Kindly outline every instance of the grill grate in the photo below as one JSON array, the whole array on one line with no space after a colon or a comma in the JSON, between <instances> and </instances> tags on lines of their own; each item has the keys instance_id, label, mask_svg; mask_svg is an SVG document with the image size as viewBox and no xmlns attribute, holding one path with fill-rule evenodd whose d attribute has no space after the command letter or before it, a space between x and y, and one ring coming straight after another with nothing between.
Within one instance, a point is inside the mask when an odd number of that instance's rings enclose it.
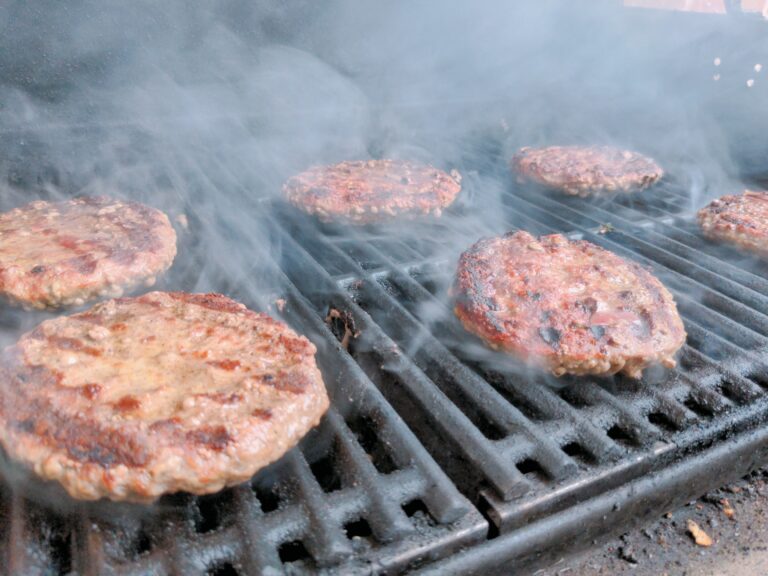
<instances>
[{"instance_id":1,"label":"grill grate","mask_svg":"<svg viewBox=\"0 0 768 576\"><path fill-rule=\"evenodd\" d=\"M622 377L562 379L555 388L547 378L472 352L465 334L446 304L453 263L434 258L423 236L440 237L431 229L416 241L383 239L373 229L350 238L276 207L287 274L297 279L310 273L320 289L312 300L318 312L328 304L350 313L362 335L349 350L463 491L478 502L503 534L665 466L688 453L768 417L762 350L765 346L767 301L761 291L763 281L749 272L749 265L725 264L720 251L703 242L683 244L681 235L695 236L680 226L690 200L671 186L644 195L643 202L624 197L610 203L557 197L532 188L519 188L508 182L514 193L504 195L509 230L520 226L537 234L559 232L583 238L649 266L674 293L689 335L676 371L651 370L640 383ZM614 231L600 234L602 224L613 223Z\"/></svg>"},{"instance_id":2,"label":"grill grate","mask_svg":"<svg viewBox=\"0 0 768 576\"><path fill-rule=\"evenodd\" d=\"M162 176L176 198L219 198L218 189L238 190L260 234L250 241L208 214L209 206L186 207L191 229L214 225L226 243L254 251L236 279L203 267L216 260L215 248L191 244L179 249L179 261L163 287L222 291L250 305L282 317L318 345L318 363L329 385L333 409L300 446L246 484L207 497L174 495L149 512L108 504L86 505L40 499L56 489L13 478L0 488L0 508L9 520L0 530L10 573L146 574L345 573L398 572L437 564L434 570L491 565L503 555L522 563L526 554L538 557L582 523L591 523L574 541L582 545L616 527L660 509L765 459L764 438L739 441L738 450L725 451L726 439L749 432L768 418L768 377L762 355L768 336L768 285L753 259L703 240L689 220L691 199L674 181L639 196L596 201L562 197L513 184L503 168L486 163L478 173L460 165L471 200L439 221L395 234L373 228L352 231L319 224L278 202L250 198L243 179L248 167L226 168L209 155L195 163L177 157L167 163L176 169ZM674 293L689 334L677 370L649 370L641 382L619 377L552 380L485 351L455 320L447 296L457 253L482 235L515 228L584 238L651 267ZM462 211L483 209L477 187L501 181L503 202L482 232L463 225ZM714 467L698 466L695 482L664 480L665 494L652 484L711 451ZM26 330L29 316L7 313L6 327ZM277 299L286 303L278 315ZM267 250L257 242L268 237Z\"/></svg>"},{"instance_id":3,"label":"grill grate","mask_svg":"<svg viewBox=\"0 0 768 576\"><path fill-rule=\"evenodd\" d=\"M261 261L239 279L226 278L208 269L204 275L199 272L214 256L201 254L207 247L182 242L176 263L161 287L167 289L219 290L242 301L254 309L269 310L312 339L318 349L317 360L332 398L332 409L298 447L247 483L211 496L198 497L182 494L165 497L153 509L103 502L78 504L64 495L59 487L40 483L6 462L0 493L0 509L7 520L0 532L4 543L6 571L16 574L245 574L338 572L344 573L397 572L447 555L486 538L488 521L461 495L357 364L353 362L303 296L280 271ZM45 318L6 310L4 327L18 332ZM166 177L181 192L189 182L172 173ZM210 224L197 219L189 209L190 230ZM194 173L196 186L208 185L198 173ZM274 303L284 299L284 306L279 313Z\"/></svg>"}]
</instances>

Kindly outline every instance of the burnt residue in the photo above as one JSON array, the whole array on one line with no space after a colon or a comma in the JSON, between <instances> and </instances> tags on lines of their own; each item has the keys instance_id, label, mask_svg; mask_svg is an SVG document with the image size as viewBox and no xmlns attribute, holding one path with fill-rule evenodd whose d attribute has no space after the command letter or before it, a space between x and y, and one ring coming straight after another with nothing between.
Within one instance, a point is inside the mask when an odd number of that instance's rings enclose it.
<instances>
[{"instance_id":1,"label":"burnt residue","mask_svg":"<svg viewBox=\"0 0 768 576\"><path fill-rule=\"evenodd\" d=\"M597 341L604 337L606 331L604 327L600 325L593 325L588 328Z\"/></svg>"},{"instance_id":2,"label":"burnt residue","mask_svg":"<svg viewBox=\"0 0 768 576\"><path fill-rule=\"evenodd\" d=\"M349 312L345 310L340 310L334 307L329 307L328 312L325 318L325 322L333 334L345 350L349 349L351 339L359 337L360 333L356 326L354 316Z\"/></svg>"},{"instance_id":3,"label":"burnt residue","mask_svg":"<svg viewBox=\"0 0 768 576\"><path fill-rule=\"evenodd\" d=\"M544 328L539 328L538 332L543 341L547 344L554 349L559 349L559 347L561 336L561 332L557 329L553 327L542 327Z\"/></svg>"}]
</instances>

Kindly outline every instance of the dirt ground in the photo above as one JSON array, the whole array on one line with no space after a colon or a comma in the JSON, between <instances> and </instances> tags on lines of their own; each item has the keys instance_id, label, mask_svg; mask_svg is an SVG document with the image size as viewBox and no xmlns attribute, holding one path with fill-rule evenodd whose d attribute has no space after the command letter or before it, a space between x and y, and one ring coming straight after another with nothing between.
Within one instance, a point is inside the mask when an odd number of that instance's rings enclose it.
<instances>
[{"instance_id":1,"label":"dirt ground","mask_svg":"<svg viewBox=\"0 0 768 576\"><path fill-rule=\"evenodd\" d=\"M703 497L665 515L649 526L629 532L597 549L573 558L566 558L547 568L536 571L534 576L609 576L630 574L637 576L768 576L768 468L764 468L735 483L709 493ZM693 536L698 534L698 543Z\"/></svg>"}]
</instances>

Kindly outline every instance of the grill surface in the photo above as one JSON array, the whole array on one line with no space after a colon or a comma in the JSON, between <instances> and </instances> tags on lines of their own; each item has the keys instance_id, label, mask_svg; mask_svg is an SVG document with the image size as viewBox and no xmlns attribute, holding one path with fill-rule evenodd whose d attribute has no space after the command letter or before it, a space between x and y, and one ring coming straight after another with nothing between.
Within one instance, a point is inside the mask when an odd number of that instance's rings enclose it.
<instances>
[{"instance_id":1,"label":"grill surface","mask_svg":"<svg viewBox=\"0 0 768 576\"><path fill-rule=\"evenodd\" d=\"M452 278L454 260L444 258L451 234L463 233L451 223L424 226L416 239L371 228L358 233L322 227L276 208L287 273L296 278L314 275L309 296L319 313L328 306L347 312L362 335L350 345L350 352L464 492L486 513L501 534L521 529L535 521L569 509L659 470L676 468L677 463L767 420L768 408L763 352L766 342L766 282L755 274L756 264L751 258L703 240L690 217L692 199L671 181L638 196L590 202L517 185L499 171L494 176L504 183L505 229L523 228L537 234L559 232L585 239L650 267L674 293L689 336L675 371L651 370L641 382L622 378L567 378L557 381L525 370L491 352L477 354L472 340L455 321L446 292ZM709 459L695 485L717 485L730 473L743 472L756 462L744 457L728 471ZM688 493L689 486L678 483L664 505ZM650 506L634 510L636 518L664 509ZM617 508L635 500L632 490L618 498ZM559 546L554 537L540 546ZM507 557L516 557L510 544ZM477 239L465 238L465 247Z\"/></svg>"},{"instance_id":2,"label":"grill surface","mask_svg":"<svg viewBox=\"0 0 768 576\"><path fill-rule=\"evenodd\" d=\"M685 186L670 180L645 193L608 200L572 199L512 182L502 157L483 153L483 162L457 166L465 176L464 199L441 220L403 227L353 229L322 225L278 201L240 192L235 196L252 218L253 238L229 227L217 208L191 199L220 198L222 191L245 191L256 178L246 167L220 163L210 154L193 162L173 157L175 171L157 176L167 189L165 210L189 216L176 263L160 288L220 291L280 317L314 341L334 406L318 428L285 457L246 484L209 497L170 496L150 511L110 504L77 504L7 466L0 504L7 521L2 529L8 573L212 573L396 573L407 569L503 571L510 559L521 567L563 550L563 540L579 546L691 497L766 460L766 441L759 425L768 420L768 378L762 356L768 334L768 287L754 258L702 239L690 217L693 202ZM480 237L518 228L538 234L558 232L588 240L650 267L674 293L689 336L676 370L649 369L641 382L622 378L549 378L491 352L463 331L453 315L447 293L458 253ZM3 327L17 334L48 315L2 310ZM239 246L246 255L237 274L216 267L222 246ZM157 204L151 193L128 189L127 194ZM19 181L43 197L46 190Z\"/></svg>"}]
</instances>

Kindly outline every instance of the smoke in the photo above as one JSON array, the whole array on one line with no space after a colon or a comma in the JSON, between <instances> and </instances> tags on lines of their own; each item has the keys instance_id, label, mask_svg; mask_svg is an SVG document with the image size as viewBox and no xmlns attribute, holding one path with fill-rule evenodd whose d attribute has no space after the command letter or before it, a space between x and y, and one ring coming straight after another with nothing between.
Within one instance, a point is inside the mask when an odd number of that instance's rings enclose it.
<instances>
[{"instance_id":1,"label":"smoke","mask_svg":"<svg viewBox=\"0 0 768 576\"><path fill-rule=\"evenodd\" d=\"M209 172L218 192L216 204L236 228L250 227L225 211L255 198L276 197L285 178L311 164L373 156L406 157L487 174L487 168L521 146L561 143L613 143L647 152L703 197L700 182L715 183L718 189L732 185L737 172L726 131L714 112L718 91L712 91L712 59L722 57L721 73L736 65L724 51L720 21L691 16L691 25L669 34L671 26L608 2L572 3L551 0L511 4L496 0L475 7L456 2L410 4L336 1L320 9L305 1L289 8L278 2L201 2L192 7L180 2L80 2L66 4L6 3L0 33L0 127L4 141L2 166L10 181L23 189L40 182L55 185L64 194L96 185L115 194L138 194L157 203L200 200L192 190L169 191L162 181L165 172L189 179L189 164ZM483 198L493 215L497 200ZM701 98L704 86L716 95ZM717 86L735 87L724 77Z\"/></svg>"},{"instance_id":2,"label":"smoke","mask_svg":"<svg viewBox=\"0 0 768 576\"><path fill-rule=\"evenodd\" d=\"M257 303L280 290L280 277L269 274L270 262L280 259L284 244L265 222L286 178L310 165L372 157L394 157L418 160L463 174L463 190L456 206L439 221L428 223L399 222L377 229L341 230L349 240L386 240L415 248L444 273L435 279L434 298L415 313L435 333L451 319L448 285L460 253L480 237L500 234L517 227L539 234L554 231L505 203L513 187L505 160L519 147L559 144L614 144L650 154L688 191L690 214L712 197L741 188L740 176L751 171L764 148L766 109L758 104L768 80L752 69L765 40L755 41L755 53L732 49L736 29L722 19L690 15L660 16L623 9L614 1L574 2L567 0L397 3L344 0L323 3L278 1L118 2L114 0L30 3L17 0L0 5L0 172L4 184L0 208L5 210L37 198L62 198L77 194L102 194L139 200L189 220L174 270L161 287L194 291L217 290ZM444 341L467 358L493 366L498 357L453 330ZM40 320L39 315L15 315L2 323L6 341ZM296 238L311 250L314 230L296 219ZM394 250L379 262L401 263ZM423 342L416 340L408 352L414 355ZM503 365L501 371L527 370Z\"/></svg>"}]
</instances>

